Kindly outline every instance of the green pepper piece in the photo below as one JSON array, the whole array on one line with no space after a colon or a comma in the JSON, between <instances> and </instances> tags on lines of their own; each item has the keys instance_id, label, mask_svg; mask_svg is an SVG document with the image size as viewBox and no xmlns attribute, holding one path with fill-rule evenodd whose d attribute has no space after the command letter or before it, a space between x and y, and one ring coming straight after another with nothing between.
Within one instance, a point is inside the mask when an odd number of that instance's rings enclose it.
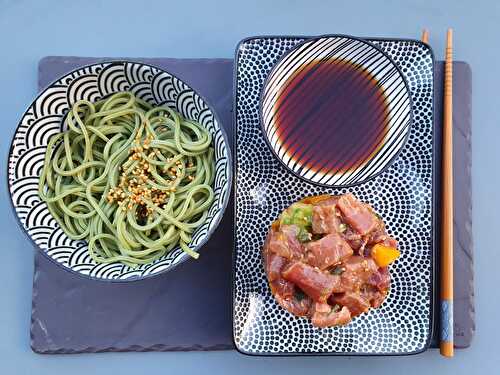
<instances>
[{"instance_id":1,"label":"green pepper piece","mask_svg":"<svg viewBox=\"0 0 500 375\"><path fill-rule=\"evenodd\" d=\"M295 203L282 213L280 220L280 225L295 225L299 228L299 232L297 234L297 239L301 242L306 242L311 241L312 237L310 231L312 224L312 218L313 206L308 204L300 203Z\"/></svg>"},{"instance_id":2,"label":"green pepper piece","mask_svg":"<svg viewBox=\"0 0 500 375\"><path fill-rule=\"evenodd\" d=\"M288 225L298 225L301 229L312 225L312 218L313 206L308 204L300 203L295 203L282 213L280 220L281 224Z\"/></svg>"}]
</instances>

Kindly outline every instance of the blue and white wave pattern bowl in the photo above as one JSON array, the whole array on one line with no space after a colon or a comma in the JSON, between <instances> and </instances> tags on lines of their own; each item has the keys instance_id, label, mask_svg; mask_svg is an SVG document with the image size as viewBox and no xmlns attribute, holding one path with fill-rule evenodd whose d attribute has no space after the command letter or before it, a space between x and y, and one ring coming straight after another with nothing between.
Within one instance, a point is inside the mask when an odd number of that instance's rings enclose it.
<instances>
[{"instance_id":1,"label":"blue and white wave pattern bowl","mask_svg":"<svg viewBox=\"0 0 500 375\"><path fill-rule=\"evenodd\" d=\"M218 225L223 215L229 199L232 178L230 154L227 137L213 110L206 104L202 97L181 80L165 71L147 64L123 61L115 61L86 66L69 73L45 89L30 106L23 116L14 134L8 161L8 184L14 209L23 228L34 242L46 256L65 268L88 277L96 279L121 281L141 279L167 271L190 257L178 247L152 263L132 268L120 263L98 264L93 261L88 252L86 241L76 241L69 238L63 231L49 212L46 205L38 196L38 188L39 176L42 170L46 148L50 138L61 131L64 116L68 110L76 101L84 99L93 102L117 92L129 91L154 105L166 105L180 112L184 117L198 122L212 134L216 163L214 189L214 202L210 208L206 222L195 231L189 246L196 252L206 242Z\"/></svg>"}]
</instances>

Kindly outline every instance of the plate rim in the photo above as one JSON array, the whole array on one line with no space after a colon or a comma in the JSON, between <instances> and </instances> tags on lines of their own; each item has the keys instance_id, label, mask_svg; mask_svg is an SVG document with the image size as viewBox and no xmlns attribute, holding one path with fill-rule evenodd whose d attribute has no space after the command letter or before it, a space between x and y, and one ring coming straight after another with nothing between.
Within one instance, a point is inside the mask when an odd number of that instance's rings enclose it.
<instances>
[{"instance_id":1,"label":"plate rim","mask_svg":"<svg viewBox=\"0 0 500 375\"><path fill-rule=\"evenodd\" d=\"M51 257L43 250L38 246L22 223L16 211L16 207L13 200L11 188L11 183L9 179L10 160L13 152L15 137L21 124L22 119L26 116L33 105L44 93L49 88L55 85L59 80L80 70L98 65L118 63L123 64L129 63L134 64L138 64L159 70L180 81L201 98L214 117L218 124L226 147L226 157L229 168L226 168L227 172L227 184L228 188L227 193L222 202L221 213L215 222L214 226L197 246L197 250L201 249L217 230L227 209L234 182L233 159L228 135L222 124L218 115L206 97L200 93L182 79L167 70L150 63L144 62L139 58L135 60L131 58L103 58L102 60L98 58L100 60L93 63L85 64L79 66L66 72L50 82L37 92L36 96L32 99L20 117L10 137L11 141L8 150L6 165L6 179L11 211L19 227L37 251L41 252L44 256L59 268L84 279L106 283L126 284L149 279L166 274L192 258L188 254L184 252L180 260L172 266L161 271L143 276L135 276L124 279L107 279L84 274L61 264Z\"/></svg>"},{"instance_id":2,"label":"plate rim","mask_svg":"<svg viewBox=\"0 0 500 375\"><path fill-rule=\"evenodd\" d=\"M438 141L441 137L436 121L435 110L435 88L433 84L432 99L432 142L433 146L432 159L432 174L433 178L431 190L431 214L430 257L430 301L428 334L425 342L421 348L410 352L393 352L389 353L379 352L362 353L358 352L278 352L274 353L266 352L247 352L237 345L235 334L235 323L234 314L236 290L235 286L236 272L236 247L237 205L234 203L233 214L234 218L231 284L231 301L232 339L234 347L240 354L251 357L307 357L316 356L349 357L392 357L413 356L424 352L429 349L434 336L435 324L436 267L435 268L436 256L437 232L435 228L437 224L436 213L439 207L436 198L439 185L438 177L439 162L441 151L437 148ZM238 171L237 144L238 136L236 107L237 103L238 63L242 45L253 40L266 39L305 39L301 43L311 39L327 36L351 36L343 34L301 35L272 35L266 34L246 37L240 40L235 47L233 69L233 143L235 150L235 156L232 166L233 170L234 197L235 203L237 199ZM432 80L435 85L435 55L431 46L415 38L365 37L355 37L371 42L406 42L415 43L427 49L430 54L432 66ZM259 110L259 122L260 120L260 107Z\"/></svg>"}]
</instances>

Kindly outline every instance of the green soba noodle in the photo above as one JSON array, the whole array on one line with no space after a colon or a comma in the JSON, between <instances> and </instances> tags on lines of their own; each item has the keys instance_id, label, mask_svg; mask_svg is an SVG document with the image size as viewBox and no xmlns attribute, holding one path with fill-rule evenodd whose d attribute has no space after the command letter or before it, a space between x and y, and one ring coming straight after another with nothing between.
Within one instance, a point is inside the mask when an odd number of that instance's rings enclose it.
<instances>
[{"instance_id":1,"label":"green soba noodle","mask_svg":"<svg viewBox=\"0 0 500 375\"><path fill-rule=\"evenodd\" d=\"M107 99L94 103L82 100L75 103L67 115L65 122L67 130L52 137L49 142L45 156L44 166L39 183L39 195L64 231L71 239L78 240L87 239L91 258L98 263L121 262L130 266L149 263L161 257L178 245L192 257L197 258L198 254L189 248L192 232L205 221L208 209L213 201L214 158L210 134L199 124L184 118L178 113L167 107L154 107L130 93L116 93Z\"/></svg>"}]
</instances>

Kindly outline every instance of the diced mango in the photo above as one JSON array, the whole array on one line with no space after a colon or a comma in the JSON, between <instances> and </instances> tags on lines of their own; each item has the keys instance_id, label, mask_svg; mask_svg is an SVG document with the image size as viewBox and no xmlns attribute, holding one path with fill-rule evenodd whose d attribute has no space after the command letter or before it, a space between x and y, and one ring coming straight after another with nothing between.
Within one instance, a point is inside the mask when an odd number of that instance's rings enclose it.
<instances>
[{"instance_id":1,"label":"diced mango","mask_svg":"<svg viewBox=\"0 0 500 375\"><path fill-rule=\"evenodd\" d=\"M400 252L398 249L380 244L376 244L371 251L371 255L372 257L379 267L385 267L393 262L400 256Z\"/></svg>"}]
</instances>

